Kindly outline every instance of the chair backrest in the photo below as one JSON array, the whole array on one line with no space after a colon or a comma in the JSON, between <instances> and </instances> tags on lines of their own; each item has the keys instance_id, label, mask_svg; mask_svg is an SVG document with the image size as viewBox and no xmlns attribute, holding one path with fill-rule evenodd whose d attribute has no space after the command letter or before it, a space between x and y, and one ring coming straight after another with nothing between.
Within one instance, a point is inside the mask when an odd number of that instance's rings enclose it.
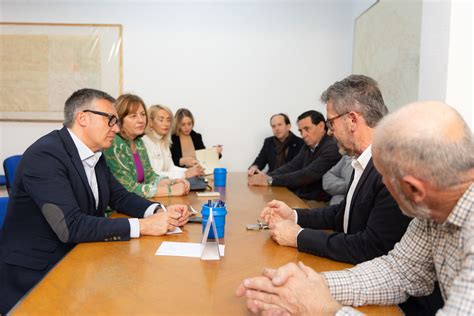
<instances>
[{"instance_id":1,"label":"chair backrest","mask_svg":"<svg viewBox=\"0 0 474 316\"><path fill-rule=\"evenodd\" d=\"M18 165L22 157L22 155L15 155L5 159L3 163L4 172L5 172L6 183L6 187L9 194L10 194L11 190L11 188L13 185L15 173Z\"/></svg>"},{"instance_id":2,"label":"chair backrest","mask_svg":"<svg viewBox=\"0 0 474 316\"><path fill-rule=\"evenodd\" d=\"M2 229L4 218L6 214L7 210L8 202L9 198L7 197L0 197L0 230Z\"/></svg>"}]
</instances>

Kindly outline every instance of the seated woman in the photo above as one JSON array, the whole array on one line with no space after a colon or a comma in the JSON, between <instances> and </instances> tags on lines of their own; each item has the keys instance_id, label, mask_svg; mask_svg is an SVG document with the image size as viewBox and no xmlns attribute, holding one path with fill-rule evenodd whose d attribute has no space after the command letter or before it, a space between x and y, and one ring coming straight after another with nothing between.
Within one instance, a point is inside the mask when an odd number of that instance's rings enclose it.
<instances>
[{"instance_id":1,"label":"seated woman","mask_svg":"<svg viewBox=\"0 0 474 316\"><path fill-rule=\"evenodd\" d=\"M188 169L175 166L174 162L173 162L170 149L171 143L171 137L173 116L171 111L168 107L160 105L153 105L148 110L148 114L150 119L145 135L141 138L146 148L151 165L155 173L166 176L172 179L183 178L189 178L197 176L201 176L205 173L203 169L198 163Z\"/></svg>"},{"instance_id":2,"label":"seated woman","mask_svg":"<svg viewBox=\"0 0 474 316\"><path fill-rule=\"evenodd\" d=\"M135 95L125 94L118 98L115 106L117 111L121 128L120 132L115 135L112 146L105 150L104 153L107 163L112 173L127 190L135 193L143 197L150 198L166 196L180 196L189 193L189 183L185 179L171 180L166 177L162 177L156 174L151 167L145 147L141 139L148 121L145 105L141 98Z\"/></svg>"},{"instance_id":3,"label":"seated woman","mask_svg":"<svg viewBox=\"0 0 474 316\"><path fill-rule=\"evenodd\" d=\"M182 108L175 113L175 124L174 133L172 136L172 142L171 151L174 164L178 166L191 167L197 164L197 163L195 150L205 149L202 139L201 134L197 133L193 130L194 124L194 118L191 112L188 109ZM220 159L222 151L222 146L219 145L214 147L219 155Z\"/></svg>"}]
</instances>

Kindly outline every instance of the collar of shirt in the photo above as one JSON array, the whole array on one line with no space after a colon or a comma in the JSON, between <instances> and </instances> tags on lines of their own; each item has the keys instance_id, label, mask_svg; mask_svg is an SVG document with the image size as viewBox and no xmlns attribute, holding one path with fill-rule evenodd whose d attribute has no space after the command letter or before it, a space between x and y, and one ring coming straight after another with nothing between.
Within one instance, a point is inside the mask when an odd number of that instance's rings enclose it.
<instances>
[{"instance_id":1,"label":"collar of shirt","mask_svg":"<svg viewBox=\"0 0 474 316\"><path fill-rule=\"evenodd\" d=\"M101 151L95 153L88 148L69 128L68 131L69 132L74 143L78 151L81 161L85 162L89 167L94 168L100 157L101 157L102 153Z\"/></svg>"},{"instance_id":2,"label":"collar of shirt","mask_svg":"<svg viewBox=\"0 0 474 316\"><path fill-rule=\"evenodd\" d=\"M360 156L352 160L351 164L354 169L362 172L366 167L370 160L372 156L371 149L371 145L369 145L362 153Z\"/></svg>"},{"instance_id":3,"label":"collar of shirt","mask_svg":"<svg viewBox=\"0 0 474 316\"><path fill-rule=\"evenodd\" d=\"M319 144L320 143L317 144L313 147L308 146L310 150L311 153L315 153L314 152L318 146Z\"/></svg>"},{"instance_id":4,"label":"collar of shirt","mask_svg":"<svg viewBox=\"0 0 474 316\"><path fill-rule=\"evenodd\" d=\"M442 225L451 224L458 227L463 227L470 214L471 210L474 209L474 183L472 183L459 200L453 210L450 214L446 220Z\"/></svg>"}]
</instances>

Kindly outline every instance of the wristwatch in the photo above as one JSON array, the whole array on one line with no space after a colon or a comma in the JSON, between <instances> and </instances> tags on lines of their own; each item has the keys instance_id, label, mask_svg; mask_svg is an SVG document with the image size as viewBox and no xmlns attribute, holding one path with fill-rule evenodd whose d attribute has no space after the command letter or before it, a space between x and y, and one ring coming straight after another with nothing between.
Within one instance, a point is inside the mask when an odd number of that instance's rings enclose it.
<instances>
[{"instance_id":1,"label":"wristwatch","mask_svg":"<svg viewBox=\"0 0 474 316\"><path fill-rule=\"evenodd\" d=\"M268 186L272 186L273 179L270 175L267 179L267 182Z\"/></svg>"}]
</instances>

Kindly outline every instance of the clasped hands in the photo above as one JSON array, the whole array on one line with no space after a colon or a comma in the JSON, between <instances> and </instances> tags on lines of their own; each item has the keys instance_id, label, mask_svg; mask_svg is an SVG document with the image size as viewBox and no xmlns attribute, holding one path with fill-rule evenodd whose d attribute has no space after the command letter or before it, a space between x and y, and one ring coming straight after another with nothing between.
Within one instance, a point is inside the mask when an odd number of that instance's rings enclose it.
<instances>
[{"instance_id":1,"label":"clasped hands","mask_svg":"<svg viewBox=\"0 0 474 316\"><path fill-rule=\"evenodd\" d=\"M268 203L266 208L262 211L260 215L265 223L268 223L270 235L274 241L281 245L295 247L297 246L297 236L301 228L296 222L295 211L282 201L273 200Z\"/></svg>"},{"instance_id":2,"label":"clasped hands","mask_svg":"<svg viewBox=\"0 0 474 316\"><path fill-rule=\"evenodd\" d=\"M248 171L248 185L255 186L268 186L268 179L270 177L263 172L259 170L256 166L252 166Z\"/></svg>"},{"instance_id":3,"label":"clasped hands","mask_svg":"<svg viewBox=\"0 0 474 316\"><path fill-rule=\"evenodd\" d=\"M260 313L264 315L333 315L342 307L331 295L326 281L323 275L316 272L312 269L299 262L298 264L292 263L287 264L277 269L265 268L261 276L246 279L240 284L236 290L236 295L239 297L245 296L247 299L247 308L254 313Z\"/></svg>"},{"instance_id":4,"label":"clasped hands","mask_svg":"<svg viewBox=\"0 0 474 316\"><path fill-rule=\"evenodd\" d=\"M172 205L167 207L167 212L161 211L145 218L139 219L140 227L140 235L146 235L157 236L165 234L169 231L173 231L177 227L182 226L189 220L189 213L187 205Z\"/></svg>"},{"instance_id":5,"label":"clasped hands","mask_svg":"<svg viewBox=\"0 0 474 316\"><path fill-rule=\"evenodd\" d=\"M240 297L245 296L247 300L247 307L251 312L266 315L333 315L342 307L331 295L325 278L299 261L298 265L290 263L277 269L265 268L261 276L245 279L236 290L236 295ZM261 213L262 218L269 226L271 236L280 245L296 247L297 235L301 228L296 222L295 211L282 201L272 200Z\"/></svg>"}]
</instances>

